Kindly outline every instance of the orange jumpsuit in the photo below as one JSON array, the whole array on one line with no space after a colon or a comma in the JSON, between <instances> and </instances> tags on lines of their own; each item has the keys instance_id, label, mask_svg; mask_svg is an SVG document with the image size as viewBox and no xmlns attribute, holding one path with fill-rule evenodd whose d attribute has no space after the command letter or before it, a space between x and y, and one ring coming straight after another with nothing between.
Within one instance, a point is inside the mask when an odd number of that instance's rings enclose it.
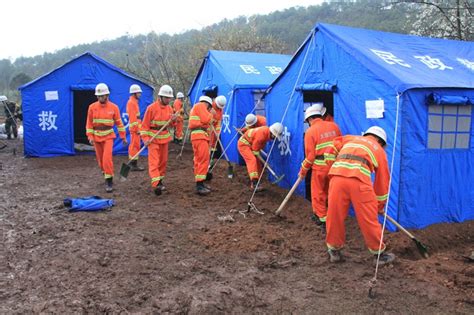
<instances>
[{"instance_id":1,"label":"orange jumpsuit","mask_svg":"<svg viewBox=\"0 0 474 315\"><path fill-rule=\"evenodd\" d=\"M209 135L208 131L213 115L207 110L207 103L203 102L199 102L193 106L190 113L189 124L189 128L191 131L191 139L194 155L194 166L195 182L200 182L205 181L208 170L210 160L209 149Z\"/></svg>"},{"instance_id":2,"label":"orange jumpsuit","mask_svg":"<svg viewBox=\"0 0 474 315\"><path fill-rule=\"evenodd\" d=\"M303 178L305 177L309 169L312 169L311 178L311 197L313 213L319 218L321 222L325 222L327 214L327 203L329 184L328 172L336 157L336 150L331 141L335 138L341 136L340 128L335 123L323 121L320 117L312 121L310 128L306 131L304 140L305 144L305 158L300 168L299 176Z\"/></svg>"},{"instance_id":3,"label":"orange jumpsuit","mask_svg":"<svg viewBox=\"0 0 474 315\"><path fill-rule=\"evenodd\" d=\"M210 131L210 139L211 153L216 151L217 150L218 142L217 140L220 134L223 114L223 110L221 109L213 102L212 106L216 113L213 117L213 121L212 126L214 128L215 132Z\"/></svg>"},{"instance_id":4,"label":"orange jumpsuit","mask_svg":"<svg viewBox=\"0 0 474 315\"><path fill-rule=\"evenodd\" d=\"M260 127L265 126L267 125L265 117L260 115L256 115L257 121L253 126L249 127L245 126L245 127L241 129L242 133L245 133L248 129Z\"/></svg>"},{"instance_id":5,"label":"orange jumpsuit","mask_svg":"<svg viewBox=\"0 0 474 315\"><path fill-rule=\"evenodd\" d=\"M140 111L138 101L136 97L132 95L129 99L126 106L126 110L128 114L129 118L129 122L130 142L128 150L129 158L130 159L137 154L140 149L140 126L141 128ZM138 156L133 159L138 161Z\"/></svg>"},{"instance_id":6,"label":"orange jumpsuit","mask_svg":"<svg viewBox=\"0 0 474 315\"><path fill-rule=\"evenodd\" d=\"M328 113L328 114L325 115L324 120L324 121L333 122L334 122L334 119L332 115Z\"/></svg>"},{"instance_id":7,"label":"orange jumpsuit","mask_svg":"<svg viewBox=\"0 0 474 315\"><path fill-rule=\"evenodd\" d=\"M168 158L168 145L172 138L168 128L174 124L170 123L164 130L159 133L148 146L148 157L149 173L151 180L151 186L155 187L162 181L166 174L166 169ZM173 114L173 110L170 106L162 104L160 100L157 101L148 106L142 122L142 129L140 133L144 142L149 141L156 133L164 125L170 120Z\"/></svg>"},{"instance_id":8,"label":"orange jumpsuit","mask_svg":"<svg viewBox=\"0 0 474 315\"><path fill-rule=\"evenodd\" d=\"M262 166L257 156L260 152L265 146L268 141L271 140L271 135L269 127L265 126L260 127L247 130L243 136L241 136L238 142L238 150L244 159L245 160L250 180L258 179L260 174L262 170Z\"/></svg>"},{"instance_id":9,"label":"orange jumpsuit","mask_svg":"<svg viewBox=\"0 0 474 315\"><path fill-rule=\"evenodd\" d=\"M350 203L353 205L358 223L364 238L366 245L371 253L377 255L382 231L378 219L378 212L382 210L387 200L389 185L389 173L386 153L374 136L346 136L337 138L333 141L334 145L339 152L337 157L329 172L330 181L329 188L329 208L327 218L327 231L326 242L329 249L339 249L343 247L345 242L345 228L344 221L347 216ZM375 180L372 185L371 173L375 173ZM385 244L382 244L381 251L385 250Z\"/></svg>"},{"instance_id":10,"label":"orange jumpsuit","mask_svg":"<svg viewBox=\"0 0 474 315\"><path fill-rule=\"evenodd\" d=\"M105 179L113 178L114 174L113 155L113 143L116 136L112 127L116 125L121 139L124 140L126 135L124 126L120 117L120 112L118 106L108 100L104 105L97 101L91 104L88 109L86 125L86 135L89 140L93 140L98 164L104 175Z\"/></svg>"},{"instance_id":11,"label":"orange jumpsuit","mask_svg":"<svg viewBox=\"0 0 474 315\"><path fill-rule=\"evenodd\" d=\"M183 103L180 99L176 99L173 104L173 108L174 112L177 116L175 123L175 132L174 136L176 140L181 141L183 140L183 127L184 121L183 117L184 113Z\"/></svg>"}]
</instances>

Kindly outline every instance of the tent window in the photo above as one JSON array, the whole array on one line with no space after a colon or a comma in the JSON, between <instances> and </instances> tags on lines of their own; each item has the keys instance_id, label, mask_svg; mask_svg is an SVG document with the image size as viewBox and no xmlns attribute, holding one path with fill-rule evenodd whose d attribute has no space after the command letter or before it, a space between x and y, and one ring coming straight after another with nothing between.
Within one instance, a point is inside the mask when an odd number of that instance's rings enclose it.
<instances>
[{"instance_id":1,"label":"tent window","mask_svg":"<svg viewBox=\"0 0 474 315\"><path fill-rule=\"evenodd\" d=\"M257 115L266 116L265 107L265 100L260 98L263 96L263 92L254 92L253 94L254 100L255 114Z\"/></svg>"},{"instance_id":2,"label":"tent window","mask_svg":"<svg viewBox=\"0 0 474 315\"><path fill-rule=\"evenodd\" d=\"M471 123L472 105L430 105L428 108L428 149L468 149L470 146Z\"/></svg>"}]
</instances>

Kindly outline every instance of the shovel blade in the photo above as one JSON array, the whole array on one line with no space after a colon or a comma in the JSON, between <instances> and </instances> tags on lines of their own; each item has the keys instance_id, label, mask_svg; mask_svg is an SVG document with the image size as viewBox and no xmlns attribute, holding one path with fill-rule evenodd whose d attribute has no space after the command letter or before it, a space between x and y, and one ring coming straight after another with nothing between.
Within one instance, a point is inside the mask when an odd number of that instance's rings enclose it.
<instances>
[{"instance_id":1,"label":"shovel blade","mask_svg":"<svg viewBox=\"0 0 474 315\"><path fill-rule=\"evenodd\" d=\"M272 182L272 184L277 184L278 183L284 178L285 174L281 175L281 176L276 178L275 181Z\"/></svg>"},{"instance_id":2,"label":"shovel blade","mask_svg":"<svg viewBox=\"0 0 474 315\"><path fill-rule=\"evenodd\" d=\"M120 179L121 181L125 181L127 178L131 168L130 165L126 164L127 163L122 163L122 165L120 171Z\"/></svg>"},{"instance_id":3,"label":"shovel blade","mask_svg":"<svg viewBox=\"0 0 474 315\"><path fill-rule=\"evenodd\" d=\"M413 241L414 241L419 252L422 256L423 257L427 259L429 256L427 246L420 242L418 239L414 238Z\"/></svg>"}]
</instances>

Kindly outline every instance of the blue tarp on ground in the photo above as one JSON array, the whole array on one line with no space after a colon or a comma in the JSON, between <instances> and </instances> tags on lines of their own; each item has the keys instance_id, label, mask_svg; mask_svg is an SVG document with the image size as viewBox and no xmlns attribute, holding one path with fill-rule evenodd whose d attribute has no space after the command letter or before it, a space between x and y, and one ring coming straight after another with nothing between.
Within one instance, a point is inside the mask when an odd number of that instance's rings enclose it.
<instances>
[{"instance_id":1,"label":"blue tarp on ground","mask_svg":"<svg viewBox=\"0 0 474 315\"><path fill-rule=\"evenodd\" d=\"M474 167L472 102L474 95L474 43L418 37L325 24L318 24L310 33L285 70L269 88L265 97L269 124L281 120L286 128L286 138L275 149L271 162L276 172L286 174L282 186L289 188L296 179L304 153L303 143L305 98L312 92L313 97L319 93L331 93L334 117L344 134L360 134L370 126L377 125L385 129L388 136L387 154L392 173L392 178L388 213L408 228L422 228L434 223L445 222L460 222L474 218ZM302 184L296 192L303 194L305 189Z\"/></svg>"},{"instance_id":2,"label":"blue tarp on ground","mask_svg":"<svg viewBox=\"0 0 474 315\"><path fill-rule=\"evenodd\" d=\"M229 148L227 152L230 160L235 163L239 163L239 154L237 150L237 137L234 127L239 128L243 126L246 115L251 112L265 115L264 101L260 102L255 112L254 108L264 91L278 76L283 70L291 59L288 55L210 50L204 59L200 68L188 93L191 103L195 104L206 89L212 86L217 86L217 94L226 96L227 104L224 110L223 122L221 130L221 139L224 146Z\"/></svg>"},{"instance_id":3,"label":"blue tarp on ground","mask_svg":"<svg viewBox=\"0 0 474 315\"><path fill-rule=\"evenodd\" d=\"M126 112L126 104L129 98L129 88L131 84L139 84L143 91L142 96L139 102L141 114L144 115L147 105L153 102L153 88L147 84L133 77L122 70L91 53L85 53L43 76L20 87L22 101L24 133L24 155L30 157L48 157L75 154L74 143L76 138L85 138L85 119L90 101L84 102L84 96L78 97L85 92L94 102L93 93L96 85L102 82L107 84L111 92L109 99L119 107L124 124L128 127L128 118ZM122 146L118 136L114 144L114 154L127 154L127 148ZM74 104L76 99L78 104Z\"/></svg>"}]
</instances>

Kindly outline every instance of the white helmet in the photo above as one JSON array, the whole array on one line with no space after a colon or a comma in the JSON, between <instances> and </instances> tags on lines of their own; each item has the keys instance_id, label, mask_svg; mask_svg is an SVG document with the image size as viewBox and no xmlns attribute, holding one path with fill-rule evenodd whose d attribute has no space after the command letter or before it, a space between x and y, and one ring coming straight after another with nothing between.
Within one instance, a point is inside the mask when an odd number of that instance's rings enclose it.
<instances>
[{"instance_id":1,"label":"white helmet","mask_svg":"<svg viewBox=\"0 0 474 315\"><path fill-rule=\"evenodd\" d=\"M206 102L210 105L212 105L212 99L208 96L202 95L204 96L200 96L199 101L200 102Z\"/></svg>"},{"instance_id":2,"label":"white helmet","mask_svg":"<svg viewBox=\"0 0 474 315\"><path fill-rule=\"evenodd\" d=\"M184 98L184 94L182 92L178 92L176 98Z\"/></svg>"},{"instance_id":3,"label":"white helmet","mask_svg":"<svg viewBox=\"0 0 474 315\"><path fill-rule=\"evenodd\" d=\"M304 119L305 121L312 116L317 115L322 115L321 107L316 104L307 108L305 112Z\"/></svg>"},{"instance_id":4,"label":"white helmet","mask_svg":"<svg viewBox=\"0 0 474 315\"><path fill-rule=\"evenodd\" d=\"M130 94L138 93L142 93L141 87L140 86L136 84L132 84L130 87Z\"/></svg>"},{"instance_id":5,"label":"white helmet","mask_svg":"<svg viewBox=\"0 0 474 315\"><path fill-rule=\"evenodd\" d=\"M327 110L326 106L325 108L324 106L321 111L321 115L324 116L326 114Z\"/></svg>"},{"instance_id":6,"label":"white helmet","mask_svg":"<svg viewBox=\"0 0 474 315\"><path fill-rule=\"evenodd\" d=\"M365 131L364 135L371 134L377 136L385 142L385 145L387 142L387 136L385 130L378 126L372 126Z\"/></svg>"},{"instance_id":7,"label":"white helmet","mask_svg":"<svg viewBox=\"0 0 474 315\"><path fill-rule=\"evenodd\" d=\"M0 95L0 102L3 101L7 101L8 100L6 96L4 95Z\"/></svg>"},{"instance_id":8,"label":"white helmet","mask_svg":"<svg viewBox=\"0 0 474 315\"><path fill-rule=\"evenodd\" d=\"M252 126L257 123L257 117L253 114L248 114L245 119L245 123L247 127Z\"/></svg>"},{"instance_id":9,"label":"white helmet","mask_svg":"<svg viewBox=\"0 0 474 315\"><path fill-rule=\"evenodd\" d=\"M169 97L167 98L172 98L174 97L172 88L168 85L164 85L159 89L158 96Z\"/></svg>"},{"instance_id":10,"label":"white helmet","mask_svg":"<svg viewBox=\"0 0 474 315\"><path fill-rule=\"evenodd\" d=\"M221 95L219 96L215 99L216 106L219 107L217 108L223 109L225 106L227 102L227 100L225 96Z\"/></svg>"},{"instance_id":11,"label":"white helmet","mask_svg":"<svg viewBox=\"0 0 474 315\"><path fill-rule=\"evenodd\" d=\"M269 127L271 133L272 133L279 141L283 132L283 125L281 123L277 122L273 124Z\"/></svg>"},{"instance_id":12,"label":"white helmet","mask_svg":"<svg viewBox=\"0 0 474 315\"><path fill-rule=\"evenodd\" d=\"M95 95L97 96L101 96L110 94L110 92L108 86L104 83L98 83L95 89Z\"/></svg>"}]
</instances>

